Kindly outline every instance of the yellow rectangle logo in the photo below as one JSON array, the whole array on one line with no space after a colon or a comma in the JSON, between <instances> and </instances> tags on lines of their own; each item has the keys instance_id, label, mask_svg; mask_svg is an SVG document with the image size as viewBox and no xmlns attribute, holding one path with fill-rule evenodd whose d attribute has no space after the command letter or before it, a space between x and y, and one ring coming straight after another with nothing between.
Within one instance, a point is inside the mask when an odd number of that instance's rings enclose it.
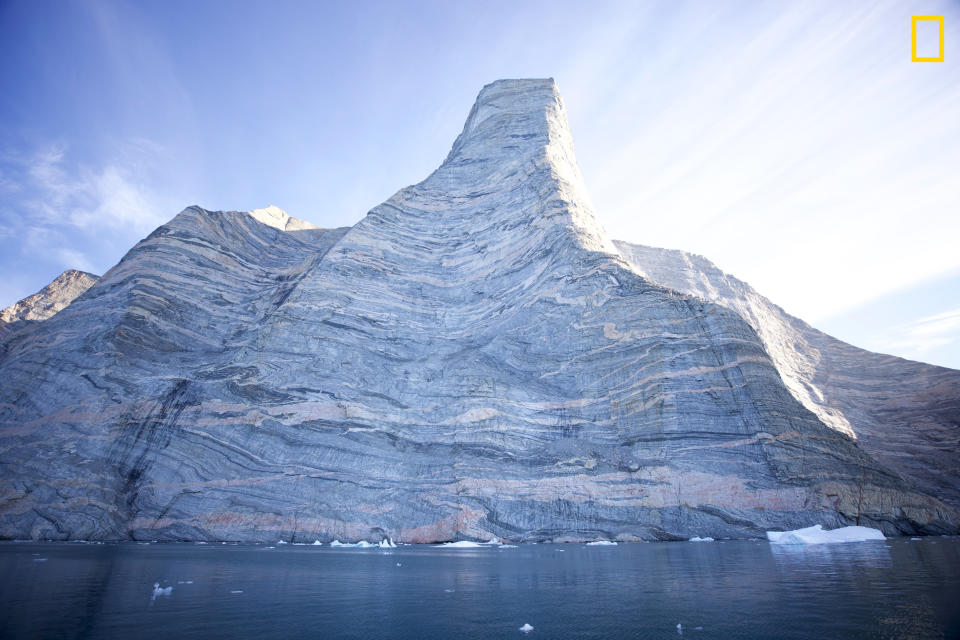
<instances>
[{"instance_id":1,"label":"yellow rectangle logo","mask_svg":"<svg viewBox=\"0 0 960 640\"><path fill-rule=\"evenodd\" d=\"M944 62L944 16L911 16L911 60L914 62ZM921 21L934 21L938 22L939 30L939 48L937 57L919 57L917 54L917 24Z\"/></svg>"}]
</instances>

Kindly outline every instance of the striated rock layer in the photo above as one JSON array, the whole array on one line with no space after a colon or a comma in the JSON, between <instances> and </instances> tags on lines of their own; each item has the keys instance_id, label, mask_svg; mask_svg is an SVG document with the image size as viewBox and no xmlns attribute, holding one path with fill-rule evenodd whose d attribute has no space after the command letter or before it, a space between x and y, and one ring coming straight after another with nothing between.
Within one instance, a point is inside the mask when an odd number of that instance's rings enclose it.
<instances>
[{"instance_id":1,"label":"striated rock layer","mask_svg":"<svg viewBox=\"0 0 960 640\"><path fill-rule=\"evenodd\" d=\"M956 532L960 516L933 491L869 454L837 423L827 424L786 385L761 335L738 311L658 284L622 256L597 223L577 168L562 101L552 80L503 80L484 87L445 163L425 180L400 191L350 229L301 228L269 209L248 213L187 209L140 243L83 296L61 312L10 341L0 363L0 536L20 538L178 539L434 541L495 536L509 540L661 539L762 535L764 529L857 524L879 527L889 534Z\"/></svg>"}]
</instances>

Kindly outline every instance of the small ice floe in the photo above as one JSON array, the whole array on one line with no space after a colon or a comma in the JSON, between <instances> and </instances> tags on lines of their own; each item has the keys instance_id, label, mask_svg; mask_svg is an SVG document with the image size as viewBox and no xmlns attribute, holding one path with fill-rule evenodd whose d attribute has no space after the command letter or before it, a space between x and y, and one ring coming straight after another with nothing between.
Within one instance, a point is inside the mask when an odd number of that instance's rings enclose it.
<instances>
[{"instance_id":1,"label":"small ice floe","mask_svg":"<svg viewBox=\"0 0 960 640\"><path fill-rule=\"evenodd\" d=\"M344 543L337 540L335 540L330 543L330 547L355 548L369 548L377 546L366 541L362 540L356 543Z\"/></svg>"},{"instance_id":2,"label":"small ice floe","mask_svg":"<svg viewBox=\"0 0 960 640\"><path fill-rule=\"evenodd\" d=\"M534 627L529 624L530 623L526 623L518 629L522 632L524 633L528 633L534 630Z\"/></svg>"},{"instance_id":3,"label":"small ice floe","mask_svg":"<svg viewBox=\"0 0 960 640\"><path fill-rule=\"evenodd\" d=\"M274 546L269 546L265 547L265 549L276 549L276 547Z\"/></svg>"},{"instance_id":4,"label":"small ice floe","mask_svg":"<svg viewBox=\"0 0 960 640\"><path fill-rule=\"evenodd\" d=\"M243 590L231 590L230 593L233 594L242 594L243 592Z\"/></svg>"},{"instance_id":5,"label":"small ice floe","mask_svg":"<svg viewBox=\"0 0 960 640\"><path fill-rule=\"evenodd\" d=\"M696 626L694 630L698 631L702 631L703 629L703 627L701 626Z\"/></svg>"},{"instance_id":6,"label":"small ice floe","mask_svg":"<svg viewBox=\"0 0 960 640\"><path fill-rule=\"evenodd\" d=\"M443 543L437 546L444 548L481 548L489 545L486 543L479 543L471 541L459 541L455 542L449 542Z\"/></svg>"},{"instance_id":7,"label":"small ice floe","mask_svg":"<svg viewBox=\"0 0 960 640\"><path fill-rule=\"evenodd\" d=\"M712 542L715 540L711 537L702 537L696 536L689 539L689 542Z\"/></svg>"},{"instance_id":8,"label":"small ice floe","mask_svg":"<svg viewBox=\"0 0 960 640\"><path fill-rule=\"evenodd\" d=\"M557 552L565 552L565 550L563 549L556 549Z\"/></svg>"},{"instance_id":9,"label":"small ice floe","mask_svg":"<svg viewBox=\"0 0 960 640\"><path fill-rule=\"evenodd\" d=\"M682 628L682 624L680 623L679 622L676 626L677 633L682 636L683 634Z\"/></svg>"},{"instance_id":10,"label":"small ice floe","mask_svg":"<svg viewBox=\"0 0 960 640\"><path fill-rule=\"evenodd\" d=\"M385 538L378 543L379 548L395 548L396 544L389 538Z\"/></svg>"},{"instance_id":11,"label":"small ice floe","mask_svg":"<svg viewBox=\"0 0 960 640\"><path fill-rule=\"evenodd\" d=\"M278 540L277 545L282 545L287 544L287 542L282 540Z\"/></svg>"},{"instance_id":12,"label":"small ice floe","mask_svg":"<svg viewBox=\"0 0 960 640\"><path fill-rule=\"evenodd\" d=\"M193 581L191 580L184 581L180 580L182 581L178 581L178 584L193 584Z\"/></svg>"},{"instance_id":13,"label":"small ice floe","mask_svg":"<svg viewBox=\"0 0 960 640\"><path fill-rule=\"evenodd\" d=\"M33 561L36 562L47 562L48 560L48 558L44 557L36 557L38 558L33 558Z\"/></svg>"},{"instance_id":14,"label":"small ice floe","mask_svg":"<svg viewBox=\"0 0 960 640\"><path fill-rule=\"evenodd\" d=\"M42 554L38 553L33 553L30 555L35 556L39 556Z\"/></svg>"},{"instance_id":15,"label":"small ice floe","mask_svg":"<svg viewBox=\"0 0 960 640\"><path fill-rule=\"evenodd\" d=\"M455 589L450 588L443 590L447 593L454 593L455 591Z\"/></svg>"},{"instance_id":16,"label":"small ice floe","mask_svg":"<svg viewBox=\"0 0 960 640\"><path fill-rule=\"evenodd\" d=\"M321 541L317 540L316 540L311 544L314 546L322 546L323 543Z\"/></svg>"},{"instance_id":17,"label":"small ice floe","mask_svg":"<svg viewBox=\"0 0 960 640\"><path fill-rule=\"evenodd\" d=\"M158 582L153 584L153 598L160 596L169 596L172 594L173 586L164 587L160 587L160 584Z\"/></svg>"},{"instance_id":18,"label":"small ice floe","mask_svg":"<svg viewBox=\"0 0 960 640\"><path fill-rule=\"evenodd\" d=\"M195 541L194 544L197 545L204 545L208 544L207 542L203 541Z\"/></svg>"},{"instance_id":19,"label":"small ice floe","mask_svg":"<svg viewBox=\"0 0 960 640\"><path fill-rule=\"evenodd\" d=\"M401 563L397 562L396 565L397 567L401 567L402 565Z\"/></svg>"},{"instance_id":20,"label":"small ice floe","mask_svg":"<svg viewBox=\"0 0 960 640\"><path fill-rule=\"evenodd\" d=\"M920 541L923 539L919 537L911 537L910 540L913 541Z\"/></svg>"},{"instance_id":21,"label":"small ice floe","mask_svg":"<svg viewBox=\"0 0 960 640\"><path fill-rule=\"evenodd\" d=\"M824 530L820 524L814 526L792 531L783 532L767 531L767 537L771 544L792 544L796 545L853 542L859 542L871 540L885 540L884 535L879 530L860 526L851 526L830 530Z\"/></svg>"},{"instance_id":22,"label":"small ice floe","mask_svg":"<svg viewBox=\"0 0 960 640\"><path fill-rule=\"evenodd\" d=\"M517 548L517 545L507 544L502 544L498 546L500 549Z\"/></svg>"},{"instance_id":23,"label":"small ice floe","mask_svg":"<svg viewBox=\"0 0 960 640\"><path fill-rule=\"evenodd\" d=\"M616 546L618 542L607 540L598 540L596 541L588 542L585 546Z\"/></svg>"}]
</instances>

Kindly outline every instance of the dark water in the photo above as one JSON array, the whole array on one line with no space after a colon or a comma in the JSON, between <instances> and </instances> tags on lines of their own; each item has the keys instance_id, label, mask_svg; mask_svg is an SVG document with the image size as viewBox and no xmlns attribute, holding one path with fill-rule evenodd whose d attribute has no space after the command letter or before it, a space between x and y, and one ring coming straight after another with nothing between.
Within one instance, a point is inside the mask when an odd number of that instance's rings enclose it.
<instances>
[{"instance_id":1,"label":"dark water","mask_svg":"<svg viewBox=\"0 0 960 640\"><path fill-rule=\"evenodd\" d=\"M278 547L174 544L0 544L0 635L5 638L240 638L677 638L681 622L683 638L960 638L960 539L930 538L790 548L772 546L765 542L655 543L597 547L578 545L530 545L513 548L458 549L412 546L386 551L286 545ZM170 595L153 596L153 583L174 587ZM527 637L517 629L526 622L535 628Z\"/></svg>"}]
</instances>

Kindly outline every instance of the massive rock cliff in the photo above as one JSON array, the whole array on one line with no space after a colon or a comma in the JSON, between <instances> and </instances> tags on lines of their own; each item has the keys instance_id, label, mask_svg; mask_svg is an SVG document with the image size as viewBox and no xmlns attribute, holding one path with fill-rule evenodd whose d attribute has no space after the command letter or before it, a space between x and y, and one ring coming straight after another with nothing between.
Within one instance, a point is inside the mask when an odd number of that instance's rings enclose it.
<instances>
[{"instance_id":1,"label":"massive rock cliff","mask_svg":"<svg viewBox=\"0 0 960 640\"><path fill-rule=\"evenodd\" d=\"M932 491L884 464L788 388L757 329L734 309L664 286L622 256L600 227L583 189L562 101L552 80L505 80L484 87L446 161L422 183L401 190L350 229L304 228L271 209L248 213L188 209L145 239L71 306L11 340L0 362L0 534L4 537L277 540L380 539L420 542L496 536L510 540L669 539L693 536L755 536L769 528L861 523L893 533L957 532L958 514Z\"/></svg>"}]
</instances>

